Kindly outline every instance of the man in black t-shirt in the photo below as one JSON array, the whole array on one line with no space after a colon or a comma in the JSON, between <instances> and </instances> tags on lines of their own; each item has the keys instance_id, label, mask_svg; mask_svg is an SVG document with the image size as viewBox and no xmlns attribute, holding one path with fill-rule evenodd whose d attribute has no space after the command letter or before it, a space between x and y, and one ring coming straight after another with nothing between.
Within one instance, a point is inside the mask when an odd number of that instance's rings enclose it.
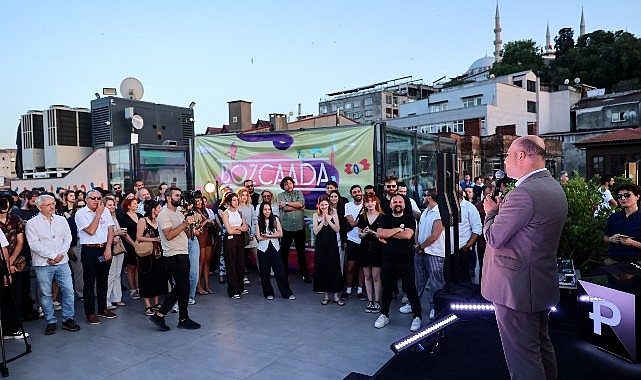
<instances>
[{"instance_id":1,"label":"man in black t-shirt","mask_svg":"<svg viewBox=\"0 0 641 380\"><path fill-rule=\"evenodd\" d=\"M382 242L382 262L381 275L383 288L380 315L373 326L380 329L389 323L389 312L394 284L397 278L401 279L403 291L406 293L412 309L413 319L410 330L417 331L421 328L422 312L419 298L416 290L414 268L414 234L416 227L416 221L411 213L404 213L405 205L404 197L400 195L393 195L390 200L391 214L384 214L380 223L380 228L375 232Z\"/></svg>"}]
</instances>

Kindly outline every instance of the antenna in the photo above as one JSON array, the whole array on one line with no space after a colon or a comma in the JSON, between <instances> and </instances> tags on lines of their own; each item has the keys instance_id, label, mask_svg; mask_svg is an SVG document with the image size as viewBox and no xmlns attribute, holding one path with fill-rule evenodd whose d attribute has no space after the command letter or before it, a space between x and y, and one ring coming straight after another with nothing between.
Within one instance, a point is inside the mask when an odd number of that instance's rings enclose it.
<instances>
[{"instance_id":1,"label":"antenna","mask_svg":"<svg viewBox=\"0 0 641 380\"><path fill-rule=\"evenodd\" d=\"M128 98L128 99L141 100L144 93L144 89L140 81L133 77L128 77L123 80L120 86L120 92L122 96Z\"/></svg>"},{"instance_id":2,"label":"antenna","mask_svg":"<svg viewBox=\"0 0 641 380\"><path fill-rule=\"evenodd\" d=\"M144 125L144 121L142 117L139 115L135 115L131 118L131 122L134 129L138 130L142 129Z\"/></svg>"}]
</instances>

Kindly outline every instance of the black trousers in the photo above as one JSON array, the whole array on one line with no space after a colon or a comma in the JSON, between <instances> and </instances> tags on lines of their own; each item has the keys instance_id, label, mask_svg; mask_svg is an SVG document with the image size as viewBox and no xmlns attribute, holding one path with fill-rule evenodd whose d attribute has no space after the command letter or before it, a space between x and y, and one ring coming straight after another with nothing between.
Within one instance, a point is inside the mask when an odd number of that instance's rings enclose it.
<instances>
[{"instance_id":1,"label":"black trousers","mask_svg":"<svg viewBox=\"0 0 641 380\"><path fill-rule=\"evenodd\" d=\"M391 259L383 257L381 269L381 279L383 288L380 313L389 317L389 310L392 298L393 289L398 287L396 283L398 277L401 279L402 287L403 292L407 295L408 300L412 308L412 312L414 317L422 318L422 310L415 283L415 275L413 259Z\"/></svg>"},{"instance_id":2,"label":"black trousers","mask_svg":"<svg viewBox=\"0 0 641 380\"><path fill-rule=\"evenodd\" d=\"M106 310L107 304L108 277L112 260L101 262L97 258L104 254L104 247L91 247L83 245L81 253L81 260L83 267L83 280L84 284L83 291L83 304L86 317L96 313L96 299L97 297L98 309L100 311Z\"/></svg>"},{"instance_id":3,"label":"black trousers","mask_svg":"<svg viewBox=\"0 0 641 380\"><path fill-rule=\"evenodd\" d=\"M258 250L258 257L262 290L265 297L270 296L274 296L274 291L270 279L270 271L273 267L274 274L280 294L284 298L288 298L293 294L288 281L286 272L279 257L279 253L275 248L271 242L265 252Z\"/></svg>"},{"instance_id":4,"label":"black trousers","mask_svg":"<svg viewBox=\"0 0 641 380\"><path fill-rule=\"evenodd\" d=\"M173 284L172 289L166 296L158 313L165 315L169 312L175 303L178 302L179 312L179 319L182 320L188 318L188 302L190 286L189 280L190 264L188 254L179 254L162 258L166 266L167 272Z\"/></svg>"},{"instance_id":5,"label":"black trousers","mask_svg":"<svg viewBox=\"0 0 641 380\"><path fill-rule=\"evenodd\" d=\"M285 270L288 271L288 262L289 254L292 242L294 241L298 259L299 273L301 277L308 277L307 268L307 264L305 248L305 230L303 229L296 231L283 230L283 235L281 239L281 243L280 252Z\"/></svg>"},{"instance_id":6,"label":"black trousers","mask_svg":"<svg viewBox=\"0 0 641 380\"><path fill-rule=\"evenodd\" d=\"M227 272L228 296L240 295L244 289L244 278L246 270L245 261L245 246L243 237L239 234L227 235L224 239L224 254L226 270Z\"/></svg>"}]
</instances>

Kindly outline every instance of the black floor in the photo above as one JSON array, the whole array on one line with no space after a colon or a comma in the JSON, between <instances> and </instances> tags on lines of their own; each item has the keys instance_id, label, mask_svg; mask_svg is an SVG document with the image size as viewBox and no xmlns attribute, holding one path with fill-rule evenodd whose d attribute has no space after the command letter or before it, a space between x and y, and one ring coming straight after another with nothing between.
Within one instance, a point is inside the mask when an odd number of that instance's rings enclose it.
<instances>
[{"instance_id":1,"label":"black floor","mask_svg":"<svg viewBox=\"0 0 641 380\"><path fill-rule=\"evenodd\" d=\"M443 330L443 335L434 348L421 351L415 348L406 350L396 355L375 374L367 376L356 373L351 374L346 379L466 379L510 379L503 355L497 327L493 316L465 318ZM641 364L633 364L601 350L579 338L573 326L560 320L550 322L551 336L557 355L559 379L641 379Z\"/></svg>"}]
</instances>

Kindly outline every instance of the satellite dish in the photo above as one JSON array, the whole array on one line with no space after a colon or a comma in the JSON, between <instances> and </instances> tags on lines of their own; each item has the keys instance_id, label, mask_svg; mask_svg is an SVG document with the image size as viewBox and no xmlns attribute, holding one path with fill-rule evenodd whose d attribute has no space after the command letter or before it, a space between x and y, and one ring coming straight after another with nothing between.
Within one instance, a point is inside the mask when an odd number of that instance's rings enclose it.
<instances>
[{"instance_id":1,"label":"satellite dish","mask_svg":"<svg viewBox=\"0 0 641 380\"><path fill-rule=\"evenodd\" d=\"M570 79L565 79L563 83L566 85L568 85L570 83L569 80Z\"/></svg>"},{"instance_id":2,"label":"satellite dish","mask_svg":"<svg viewBox=\"0 0 641 380\"><path fill-rule=\"evenodd\" d=\"M144 89L141 83L138 79L132 77L128 77L123 80L120 86L120 92L123 97L130 99L138 100L142 99L144 93Z\"/></svg>"},{"instance_id":3,"label":"satellite dish","mask_svg":"<svg viewBox=\"0 0 641 380\"><path fill-rule=\"evenodd\" d=\"M289 116L293 116L293 112L291 110L288 114Z\"/></svg>"},{"instance_id":4,"label":"satellite dish","mask_svg":"<svg viewBox=\"0 0 641 380\"><path fill-rule=\"evenodd\" d=\"M143 118L139 115L134 115L131 120L132 125L134 129L139 130L143 128L144 122Z\"/></svg>"},{"instance_id":5,"label":"satellite dish","mask_svg":"<svg viewBox=\"0 0 641 380\"><path fill-rule=\"evenodd\" d=\"M574 79L574 83L577 84L579 84L581 81L579 77L578 77Z\"/></svg>"}]
</instances>

